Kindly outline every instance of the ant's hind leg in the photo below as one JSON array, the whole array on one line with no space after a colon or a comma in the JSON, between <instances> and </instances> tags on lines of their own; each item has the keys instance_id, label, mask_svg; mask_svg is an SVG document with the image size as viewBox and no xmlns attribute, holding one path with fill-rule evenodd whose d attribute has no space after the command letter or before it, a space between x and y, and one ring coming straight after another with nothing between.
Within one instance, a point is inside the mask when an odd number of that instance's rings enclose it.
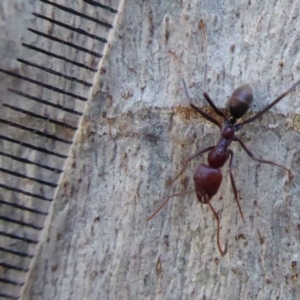
<instances>
[{"instance_id":1,"label":"ant's hind leg","mask_svg":"<svg viewBox=\"0 0 300 300\"><path fill-rule=\"evenodd\" d=\"M170 196L165 200L164 201L158 208L158 209L147 218L146 221L148 221L154 217L167 203L170 199L174 197L181 196L194 192L194 188L193 190L186 191L184 192L176 193Z\"/></svg>"},{"instance_id":2,"label":"ant's hind leg","mask_svg":"<svg viewBox=\"0 0 300 300\"><path fill-rule=\"evenodd\" d=\"M233 191L237 205L238 205L239 211L244 222L244 218L243 214L238 197L237 189L235 183L232 171L233 167L233 155L234 155L232 150L228 150L230 155L230 161L229 166L230 178Z\"/></svg>"},{"instance_id":3,"label":"ant's hind leg","mask_svg":"<svg viewBox=\"0 0 300 300\"><path fill-rule=\"evenodd\" d=\"M213 207L210 202L207 195L206 196L206 202L209 206L213 213L217 221L217 245L220 252L223 257L226 254L227 250L227 242L226 242L224 250L221 249L220 242L220 220L218 215Z\"/></svg>"},{"instance_id":4,"label":"ant's hind leg","mask_svg":"<svg viewBox=\"0 0 300 300\"><path fill-rule=\"evenodd\" d=\"M215 146L211 146L209 147L204 149L189 157L185 162L183 167L180 172L176 175L176 177L169 181L168 184L169 185L173 183L175 181L183 174L187 167L189 162L193 159L203 154L204 153L209 151L215 148Z\"/></svg>"},{"instance_id":5,"label":"ant's hind leg","mask_svg":"<svg viewBox=\"0 0 300 300\"><path fill-rule=\"evenodd\" d=\"M285 167L283 166L278 164L271 161L260 159L256 158L253 154L247 147L242 140L241 140L237 137L235 137L234 140L235 141L239 142L242 147L244 150L252 160L262 163L264 163L276 166L281 168L287 171L292 178L293 176L293 175L291 171Z\"/></svg>"}]
</instances>

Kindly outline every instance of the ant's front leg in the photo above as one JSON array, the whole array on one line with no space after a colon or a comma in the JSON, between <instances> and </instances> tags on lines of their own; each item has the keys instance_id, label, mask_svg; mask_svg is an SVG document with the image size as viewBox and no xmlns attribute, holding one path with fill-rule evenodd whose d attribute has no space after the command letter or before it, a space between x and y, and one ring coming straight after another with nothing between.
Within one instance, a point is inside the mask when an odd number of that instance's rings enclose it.
<instances>
[{"instance_id":1,"label":"ant's front leg","mask_svg":"<svg viewBox=\"0 0 300 300\"><path fill-rule=\"evenodd\" d=\"M242 140L235 136L233 140L239 142L242 147L244 150L252 160L262 163L264 163L276 166L282 168L288 172L291 177L293 177L293 175L291 171L285 167L276 163L275 163L271 161L260 159L256 158L253 154L247 147Z\"/></svg>"}]
</instances>

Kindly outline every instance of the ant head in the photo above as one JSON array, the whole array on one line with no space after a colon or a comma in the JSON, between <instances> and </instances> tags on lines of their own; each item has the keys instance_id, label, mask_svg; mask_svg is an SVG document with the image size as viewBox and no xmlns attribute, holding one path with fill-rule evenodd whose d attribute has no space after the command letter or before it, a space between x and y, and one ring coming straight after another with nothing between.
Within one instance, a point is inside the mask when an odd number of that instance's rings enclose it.
<instances>
[{"instance_id":1,"label":"ant head","mask_svg":"<svg viewBox=\"0 0 300 300\"><path fill-rule=\"evenodd\" d=\"M245 84L241 86L234 90L228 103L228 109L232 118L235 122L233 124L237 121L235 120L238 119L244 115L248 110L253 100L254 90L252 86L248 84Z\"/></svg>"}]
</instances>

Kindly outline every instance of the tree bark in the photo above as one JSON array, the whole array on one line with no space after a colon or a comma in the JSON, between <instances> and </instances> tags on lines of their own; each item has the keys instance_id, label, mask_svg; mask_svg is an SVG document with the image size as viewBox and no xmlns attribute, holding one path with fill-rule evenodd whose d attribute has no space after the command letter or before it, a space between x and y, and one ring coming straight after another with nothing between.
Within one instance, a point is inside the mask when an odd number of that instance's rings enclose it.
<instances>
[{"instance_id":1,"label":"tree bark","mask_svg":"<svg viewBox=\"0 0 300 300\"><path fill-rule=\"evenodd\" d=\"M179 64L168 51L172 51L182 59L182 70L192 102L213 114L202 96L204 65L204 42L199 25L200 19L205 22L207 33L208 92L218 107L225 108L232 91L242 83L251 83L255 89L255 99L248 116L259 111L299 79L300 56L299 52L300 4L296 2L278 1L259 2L253 1L144 1L128 0L121 6L98 79L94 79L91 97L67 162L40 247L22 299L262 299L298 299L300 291L298 275L300 266L300 219L299 188L300 184L299 143L300 87L290 94L255 123L248 124L237 134L257 156L285 166L294 173L293 179L282 169L252 161L239 145L233 143L231 147L235 154L234 173L245 221L241 219L233 194L228 174L228 166L222 168L223 182L217 195L211 201L221 220L221 247L227 243L228 251L224 257L219 254L216 242L216 221L208 206L198 203L194 194L173 198L154 218L147 222L147 218L170 194L193 189L193 173L198 162L206 163L206 155L192 161L184 175L169 187L166 182L179 172L184 159L202 149L216 144L220 135L218 128L204 119L189 107L181 82Z\"/></svg>"}]
</instances>

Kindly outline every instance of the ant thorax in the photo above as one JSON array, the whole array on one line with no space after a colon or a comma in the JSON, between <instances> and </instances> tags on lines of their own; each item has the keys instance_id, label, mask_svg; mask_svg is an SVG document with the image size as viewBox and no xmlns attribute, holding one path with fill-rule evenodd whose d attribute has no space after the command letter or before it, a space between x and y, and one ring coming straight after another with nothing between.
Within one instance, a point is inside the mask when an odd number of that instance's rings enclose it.
<instances>
[{"instance_id":1,"label":"ant thorax","mask_svg":"<svg viewBox=\"0 0 300 300\"><path fill-rule=\"evenodd\" d=\"M236 129L234 125L229 121L231 120L225 120L225 121L221 130L221 134L224 139L228 140L232 140L234 136Z\"/></svg>"}]
</instances>

